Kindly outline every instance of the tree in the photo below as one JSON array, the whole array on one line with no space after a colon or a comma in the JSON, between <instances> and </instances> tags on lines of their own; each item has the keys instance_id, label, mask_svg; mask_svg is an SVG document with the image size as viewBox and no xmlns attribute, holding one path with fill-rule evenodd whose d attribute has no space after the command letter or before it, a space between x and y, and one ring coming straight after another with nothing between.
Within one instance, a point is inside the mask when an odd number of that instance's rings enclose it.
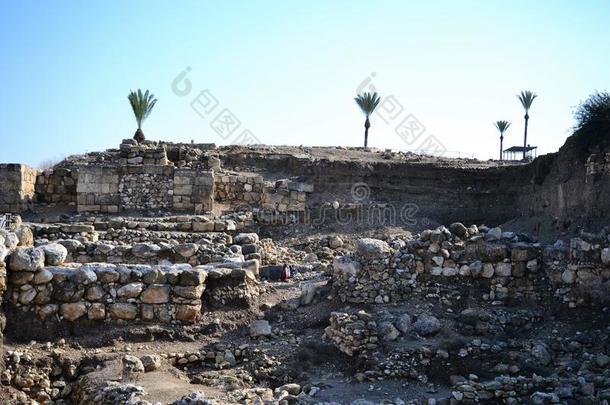
<instances>
[{"instance_id":1,"label":"tree","mask_svg":"<svg viewBox=\"0 0 610 405\"><path fill-rule=\"evenodd\" d=\"M610 131L610 93L603 91L605 92L595 92L585 101L580 103L575 112L576 123L575 130L579 133L586 133L597 132L606 133Z\"/></svg>"},{"instance_id":2,"label":"tree","mask_svg":"<svg viewBox=\"0 0 610 405\"><path fill-rule=\"evenodd\" d=\"M366 148L368 145L368 131L370 127L370 122L369 118L370 116L378 105L380 100L380 98L376 92L371 94L372 93L365 92L354 98L356 102L366 117L364 126L365 130L364 147Z\"/></svg>"},{"instance_id":3,"label":"tree","mask_svg":"<svg viewBox=\"0 0 610 405\"><path fill-rule=\"evenodd\" d=\"M523 159L524 161L526 157L527 139L527 135L529 116L529 110L534 100L537 96L536 94L528 90L523 91L517 96L523 107L525 111L525 115L524 117L525 121L524 138Z\"/></svg>"},{"instance_id":4,"label":"tree","mask_svg":"<svg viewBox=\"0 0 610 405\"><path fill-rule=\"evenodd\" d=\"M500 133L500 160L503 160L502 154L503 150L503 146L504 132L509 128L511 124L506 121L502 120L494 123L495 127L497 128Z\"/></svg>"},{"instance_id":5,"label":"tree","mask_svg":"<svg viewBox=\"0 0 610 405\"><path fill-rule=\"evenodd\" d=\"M574 129L575 141L581 151L586 152L582 156L588 156L593 147L596 150L602 150L604 146L610 144L610 93L605 91L599 92L595 91L586 101L580 103L575 112L576 123Z\"/></svg>"},{"instance_id":6,"label":"tree","mask_svg":"<svg viewBox=\"0 0 610 405\"><path fill-rule=\"evenodd\" d=\"M144 134L141 128L143 122L150 114L157 101L153 94L147 90L144 94L139 88L137 92L131 91L128 96L129 101L133 110L137 123L138 127L134 137L135 141L141 142L145 139Z\"/></svg>"}]
</instances>

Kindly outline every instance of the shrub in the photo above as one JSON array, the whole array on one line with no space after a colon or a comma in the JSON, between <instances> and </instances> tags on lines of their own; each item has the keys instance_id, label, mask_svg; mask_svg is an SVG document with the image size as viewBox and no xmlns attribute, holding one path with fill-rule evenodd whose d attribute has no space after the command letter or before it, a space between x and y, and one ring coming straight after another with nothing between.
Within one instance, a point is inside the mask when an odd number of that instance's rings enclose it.
<instances>
[{"instance_id":1,"label":"shrub","mask_svg":"<svg viewBox=\"0 0 610 405\"><path fill-rule=\"evenodd\" d=\"M581 151L583 158L593 151L598 151L602 150L610 145L610 94L607 92L596 92L577 107L575 113L576 124L574 128L574 145Z\"/></svg>"},{"instance_id":2,"label":"shrub","mask_svg":"<svg viewBox=\"0 0 610 405\"><path fill-rule=\"evenodd\" d=\"M596 132L601 131L605 132L610 130L610 94L606 92L596 92L578 106L575 113L576 125L575 130L580 133Z\"/></svg>"}]
</instances>

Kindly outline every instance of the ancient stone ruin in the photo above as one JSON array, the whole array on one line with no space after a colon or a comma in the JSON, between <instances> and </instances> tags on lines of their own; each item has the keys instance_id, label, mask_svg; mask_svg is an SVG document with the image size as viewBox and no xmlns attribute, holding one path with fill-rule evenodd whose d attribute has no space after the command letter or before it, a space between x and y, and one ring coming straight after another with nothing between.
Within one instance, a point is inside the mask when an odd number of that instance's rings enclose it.
<instances>
[{"instance_id":1,"label":"ancient stone ruin","mask_svg":"<svg viewBox=\"0 0 610 405\"><path fill-rule=\"evenodd\" d=\"M4 404L492 404L608 404L610 392L610 141L583 151L571 137L559 152L526 163L449 159L374 149L270 146L224 146L124 140L117 149L71 156L46 171L19 164L0 164L0 213L7 214L0 224L0 327L3 337L0 383L0 402Z\"/></svg>"}]
</instances>

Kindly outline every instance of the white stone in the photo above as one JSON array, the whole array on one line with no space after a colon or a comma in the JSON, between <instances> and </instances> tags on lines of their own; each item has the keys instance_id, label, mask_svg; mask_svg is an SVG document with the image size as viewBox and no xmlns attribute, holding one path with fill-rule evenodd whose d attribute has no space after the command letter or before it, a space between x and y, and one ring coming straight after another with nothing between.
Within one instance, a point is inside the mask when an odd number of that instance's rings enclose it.
<instances>
[{"instance_id":1,"label":"white stone","mask_svg":"<svg viewBox=\"0 0 610 405\"><path fill-rule=\"evenodd\" d=\"M270 336L272 332L271 326L270 325L268 321L264 320L255 320L250 326L250 336L255 337L266 336Z\"/></svg>"},{"instance_id":2,"label":"white stone","mask_svg":"<svg viewBox=\"0 0 610 405\"><path fill-rule=\"evenodd\" d=\"M45 254L45 262L47 265L56 266L63 264L67 257L68 252L66 248L62 245L57 243L52 243L41 246Z\"/></svg>"},{"instance_id":3,"label":"white stone","mask_svg":"<svg viewBox=\"0 0 610 405\"><path fill-rule=\"evenodd\" d=\"M161 366L161 357L157 355L153 355L149 354L141 357L140 359L143 365L146 372L154 371L160 368Z\"/></svg>"},{"instance_id":4,"label":"white stone","mask_svg":"<svg viewBox=\"0 0 610 405\"><path fill-rule=\"evenodd\" d=\"M51 281L53 277L53 274L49 271L45 269L43 269L35 274L33 282L35 284L45 284Z\"/></svg>"},{"instance_id":5,"label":"white stone","mask_svg":"<svg viewBox=\"0 0 610 405\"><path fill-rule=\"evenodd\" d=\"M142 258L150 258L156 256L160 250L160 246L147 242L143 243L138 243L132 246L132 254L137 257Z\"/></svg>"},{"instance_id":6,"label":"white stone","mask_svg":"<svg viewBox=\"0 0 610 405\"><path fill-rule=\"evenodd\" d=\"M467 265L462 265L459 270L459 275L462 276L468 276L471 274L470 269L471 268Z\"/></svg>"},{"instance_id":7,"label":"white stone","mask_svg":"<svg viewBox=\"0 0 610 405\"><path fill-rule=\"evenodd\" d=\"M438 266L433 266L430 271L430 274L434 276L438 276L442 275L443 271L443 268Z\"/></svg>"},{"instance_id":8,"label":"white stone","mask_svg":"<svg viewBox=\"0 0 610 405\"><path fill-rule=\"evenodd\" d=\"M135 298L139 296L143 289L143 283L130 283L123 286L117 290L117 298L122 299Z\"/></svg>"},{"instance_id":9,"label":"white stone","mask_svg":"<svg viewBox=\"0 0 610 405\"><path fill-rule=\"evenodd\" d=\"M606 265L610 265L610 248L603 248L601 252L601 257L602 263Z\"/></svg>"},{"instance_id":10,"label":"white stone","mask_svg":"<svg viewBox=\"0 0 610 405\"><path fill-rule=\"evenodd\" d=\"M510 277L512 273L512 267L511 263L503 262L501 262L496 264L495 271L495 275L499 277Z\"/></svg>"},{"instance_id":11,"label":"white stone","mask_svg":"<svg viewBox=\"0 0 610 405\"><path fill-rule=\"evenodd\" d=\"M338 236L334 235L329 238L329 247L332 249L337 249L342 247L343 245L343 240Z\"/></svg>"},{"instance_id":12,"label":"white stone","mask_svg":"<svg viewBox=\"0 0 610 405\"><path fill-rule=\"evenodd\" d=\"M432 256L432 261L438 266L442 266L444 261L444 257L440 256L434 256L433 258Z\"/></svg>"},{"instance_id":13,"label":"white stone","mask_svg":"<svg viewBox=\"0 0 610 405\"><path fill-rule=\"evenodd\" d=\"M430 315L420 315L417 319L413 326L414 330L419 334L425 336L431 335L437 333L441 328L441 324L439 320L435 317Z\"/></svg>"},{"instance_id":14,"label":"white stone","mask_svg":"<svg viewBox=\"0 0 610 405\"><path fill-rule=\"evenodd\" d=\"M234 239L234 243L238 245L250 244L254 244L258 242L259 238L258 234L254 233L240 233L236 235Z\"/></svg>"},{"instance_id":15,"label":"white stone","mask_svg":"<svg viewBox=\"0 0 610 405\"><path fill-rule=\"evenodd\" d=\"M482 277L487 278L492 278L494 274L494 268L493 264L489 263L484 263L483 266L483 270L481 274Z\"/></svg>"},{"instance_id":16,"label":"white stone","mask_svg":"<svg viewBox=\"0 0 610 405\"><path fill-rule=\"evenodd\" d=\"M570 284L574 283L576 276L574 271L568 269L568 270L563 271L561 278L564 283Z\"/></svg>"},{"instance_id":17,"label":"white stone","mask_svg":"<svg viewBox=\"0 0 610 405\"><path fill-rule=\"evenodd\" d=\"M533 259L528 261L527 260L526 267L527 269L532 272L537 270L538 268L538 261L537 259Z\"/></svg>"},{"instance_id":18,"label":"white stone","mask_svg":"<svg viewBox=\"0 0 610 405\"><path fill-rule=\"evenodd\" d=\"M348 256L340 256L335 258L333 262L333 266L334 270L345 276L349 276L348 277L357 275L361 269L361 264L355 258Z\"/></svg>"},{"instance_id":19,"label":"white stone","mask_svg":"<svg viewBox=\"0 0 610 405\"><path fill-rule=\"evenodd\" d=\"M19 247L11 254L10 259L9 268L13 271L38 271L44 267L44 253L42 249L30 247Z\"/></svg>"},{"instance_id":20,"label":"white stone","mask_svg":"<svg viewBox=\"0 0 610 405\"><path fill-rule=\"evenodd\" d=\"M454 267L446 267L444 268L443 269L443 276L449 277L454 276L456 276L458 273L458 269Z\"/></svg>"},{"instance_id":21,"label":"white stone","mask_svg":"<svg viewBox=\"0 0 610 405\"><path fill-rule=\"evenodd\" d=\"M185 243L177 245L175 248L176 253L185 258L187 258L191 257L197 253L198 249L199 248L197 244L193 243Z\"/></svg>"},{"instance_id":22,"label":"white stone","mask_svg":"<svg viewBox=\"0 0 610 405\"><path fill-rule=\"evenodd\" d=\"M488 238L492 240L497 240L501 238L502 236L502 231L500 227L496 227L490 229L487 234Z\"/></svg>"},{"instance_id":23,"label":"white stone","mask_svg":"<svg viewBox=\"0 0 610 405\"><path fill-rule=\"evenodd\" d=\"M3 243L0 243L0 261L4 262L6 257L9 253L8 249L5 247Z\"/></svg>"},{"instance_id":24,"label":"white stone","mask_svg":"<svg viewBox=\"0 0 610 405\"><path fill-rule=\"evenodd\" d=\"M357 241L357 252L362 256L372 258L377 258L385 256L391 252L389 245L384 241L378 239L368 238L362 238Z\"/></svg>"}]
</instances>

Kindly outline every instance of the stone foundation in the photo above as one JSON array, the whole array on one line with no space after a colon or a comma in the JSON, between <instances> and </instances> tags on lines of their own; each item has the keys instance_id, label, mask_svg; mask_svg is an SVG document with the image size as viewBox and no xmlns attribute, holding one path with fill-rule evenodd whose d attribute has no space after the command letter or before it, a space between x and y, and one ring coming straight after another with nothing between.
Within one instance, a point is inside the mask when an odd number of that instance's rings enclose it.
<instances>
[{"instance_id":1,"label":"stone foundation","mask_svg":"<svg viewBox=\"0 0 610 405\"><path fill-rule=\"evenodd\" d=\"M570 248L561 245L544 247L540 244L521 241L518 236L510 232L502 233L499 228L479 230L475 227L463 228L461 237L451 233L448 229L441 227L435 230L424 231L417 239L391 241L391 245L383 241L371 239L358 240L358 249L355 254L339 257L334 260L334 287L342 301L354 303L385 303L406 300L422 282L436 281L446 283L454 283L458 280L469 279L483 289L481 298L493 305L500 305L508 302L541 301L549 295L553 295L570 307L581 305L603 305L610 291L610 241L591 235L588 242L579 238L572 239Z\"/></svg>"},{"instance_id":2,"label":"stone foundation","mask_svg":"<svg viewBox=\"0 0 610 405\"><path fill-rule=\"evenodd\" d=\"M22 271L13 271L10 276L11 282L7 293L9 304L26 312L30 312L43 320L57 317L61 320L73 322L82 319L99 321L108 320L132 320L139 319L147 321L170 322L175 320L191 322L195 320L201 311L201 295L205 287L206 271L186 265L164 266L130 265L116 265L105 263L92 263L74 267L58 267L48 266L32 272Z\"/></svg>"}]
</instances>

